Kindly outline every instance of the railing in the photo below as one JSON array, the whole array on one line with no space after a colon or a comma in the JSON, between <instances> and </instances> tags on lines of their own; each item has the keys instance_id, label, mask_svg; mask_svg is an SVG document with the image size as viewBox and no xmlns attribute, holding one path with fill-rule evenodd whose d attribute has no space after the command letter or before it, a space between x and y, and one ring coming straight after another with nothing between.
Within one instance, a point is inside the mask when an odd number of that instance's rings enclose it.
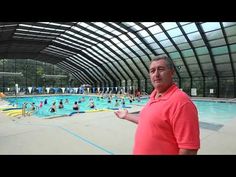
<instances>
[{"instance_id":1,"label":"railing","mask_svg":"<svg viewBox=\"0 0 236 177\"><path fill-rule=\"evenodd\" d=\"M25 102L22 106L22 116L25 116L23 117L33 115L30 113L32 113L39 110L39 107L35 105L34 104L35 110L27 111L26 110L28 104L32 104L30 105L33 106L33 103L31 103Z\"/></svg>"}]
</instances>

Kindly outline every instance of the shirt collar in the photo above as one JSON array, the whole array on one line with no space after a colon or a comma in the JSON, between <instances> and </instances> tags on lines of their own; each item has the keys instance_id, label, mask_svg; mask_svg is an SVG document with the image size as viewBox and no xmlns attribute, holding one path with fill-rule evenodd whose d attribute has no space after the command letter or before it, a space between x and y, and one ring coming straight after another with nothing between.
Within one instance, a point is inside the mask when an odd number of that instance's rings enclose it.
<instances>
[{"instance_id":1,"label":"shirt collar","mask_svg":"<svg viewBox=\"0 0 236 177\"><path fill-rule=\"evenodd\" d=\"M169 98L176 89L178 89L177 85L174 83L163 93L162 93L160 97L157 98L160 100L165 100L169 99ZM155 90L151 93L150 98L151 100L155 100L155 96L157 92L157 90Z\"/></svg>"}]
</instances>

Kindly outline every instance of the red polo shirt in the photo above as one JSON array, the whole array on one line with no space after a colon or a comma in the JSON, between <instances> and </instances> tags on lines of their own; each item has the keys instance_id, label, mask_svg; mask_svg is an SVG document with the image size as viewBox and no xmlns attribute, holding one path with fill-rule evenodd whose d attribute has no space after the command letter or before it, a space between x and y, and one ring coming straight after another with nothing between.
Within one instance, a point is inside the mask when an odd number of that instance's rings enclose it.
<instances>
[{"instance_id":1,"label":"red polo shirt","mask_svg":"<svg viewBox=\"0 0 236 177\"><path fill-rule=\"evenodd\" d=\"M198 113L196 108L191 99L174 84L160 97L155 100L156 90L151 93L149 102L145 106L140 113L140 116L136 133L133 154L178 154L180 149L199 149L200 147L199 128Z\"/></svg>"}]
</instances>

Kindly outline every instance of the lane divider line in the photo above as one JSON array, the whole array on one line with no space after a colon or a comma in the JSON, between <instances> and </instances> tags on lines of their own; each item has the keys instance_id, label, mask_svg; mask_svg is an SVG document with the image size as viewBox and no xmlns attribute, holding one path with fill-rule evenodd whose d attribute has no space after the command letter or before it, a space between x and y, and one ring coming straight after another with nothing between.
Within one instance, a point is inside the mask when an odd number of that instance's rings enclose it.
<instances>
[{"instance_id":1,"label":"lane divider line","mask_svg":"<svg viewBox=\"0 0 236 177\"><path fill-rule=\"evenodd\" d=\"M114 154L112 151L108 150L105 148L96 144L89 140L70 130L61 126L57 125L52 125L42 124L28 123L24 123L14 122L21 125L29 125L44 126L54 127L59 128L65 131L71 135L75 137L80 140L81 140L87 144L88 144L98 149L107 153L111 155L115 155Z\"/></svg>"}]
</instances>

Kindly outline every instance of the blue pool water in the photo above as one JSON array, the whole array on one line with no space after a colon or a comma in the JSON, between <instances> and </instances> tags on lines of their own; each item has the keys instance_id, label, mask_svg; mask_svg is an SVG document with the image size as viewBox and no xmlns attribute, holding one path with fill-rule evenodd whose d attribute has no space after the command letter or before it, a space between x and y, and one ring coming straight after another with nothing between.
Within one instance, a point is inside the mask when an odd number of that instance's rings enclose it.
<instances>
[{"instance_id":1,"label":"blue pool water","mask_svg":"<svg viewBox=\"0 0 236 177\"><path fill-rule=\"evenodd\" d=\"M77 101L83 97L85 98L85 102L79 103L80 111L84 111L93 110L89 106L89 100L90 96L74 95L61 95L57 96L42 96L28 97L8 98L5 99L12 104L17 104L17 107L21 107L24 102L32 103L33 101L37 107L41 103L39 102L48 99L48 104L37 110L34 115L37 117L42 118L52 116L68 115L73 112L76 112L72 108L75 101ZM194 99L194 103L198 109L199 117L200 121L204 122L215 123L224 123L236 117L236 103L231 103L212 101L195 101ZM107 98L102 99L98 99L96 96L92 97L97 109L102 109L115 108L115 103L116 98L113 98L111 103L107 103ZM132 107L132 105L145 105L148 99L142 99L139 103L137 100L130 104L128 99L125 98L126 106ZM51 113L49 110L53 102L56 102L57 111L55 113ZM58 109L58 104L61 99L63 99L64 107L63 109ZM67 104L64 103L67 98L70 102ZM120 106L116 107L116 108L120 108L122 104L119 102ZM28 108L31 106L29 104Z\"/></svg>"},{"instance_id":2,"label":"blue pool water","mask_svg":"<svg viewBox=\"0 0 236 177\"><path fill-rule=\"evenodd\" d=\"M236 118L236 103L231 102L211 101L207 101L193 100L193 101L197 108L198 109L199 119L202 122L214 123L218 124L222 124L226 122L235 118ZM148 99L145 100L148 101Z\"/></svg>"},{"instance_id":3,"label":"blue pool water","mask_svg":"<svg viewBox=\"0 0 236 177\"><path fill-rule=\"evenodd\" d=\"M235 118L236 118L236 103L219 102L215 101L194 101L194 102L197 107L199 115L200 121L214 123L224 123Z\"/></svg>"},{"instance_id":4,"label":"blue pool water","mask_svg":"<svg viewBox=\"0 0 236 177\"><path fill-rule=\"evenodd\" d=\"M85 101L80 103L78 103L79 107L79 111L87 111L94 110L89 107L89 99L92 98L95 104L97 110L103 109L114 109L112 108L118 109L122 107L121 101L117 101L119 102L119 106L115 106L115 102L116 98L114 96L110 103L108 103L108 98L103 99L93 96L71 95L60 95L56 96L39 96L29 97L5 98L6 101L10 102L11 105L17 105L17 107L22 108L23 103L28 103L26 111L30 111L31 103L36 103L34 104L38 107L34 113L35 116L41 118L55 116L68 115L75 111L73 109L74 102L77 101L83 97L84 97ZM133 104L141 104L141 105L145 104L147 100L142 100L139 102L136 100L131 103L130 103L128 99L126 97L125 102L125 106L128 107L132 107ZM50 112L50 108L53 102L56 102L56 108L57 108L56 112L52 113ZM47 104L45 105L43 104L42 108L38 108L40 104L40 100L44 102L45 99L47 99ZM58 106L61 99L62 99L64 107L63 109L58 109ZM66 98L67 100L68 98L69 102L70 103L65 103Z\"/></svg>"}]
</instances>

